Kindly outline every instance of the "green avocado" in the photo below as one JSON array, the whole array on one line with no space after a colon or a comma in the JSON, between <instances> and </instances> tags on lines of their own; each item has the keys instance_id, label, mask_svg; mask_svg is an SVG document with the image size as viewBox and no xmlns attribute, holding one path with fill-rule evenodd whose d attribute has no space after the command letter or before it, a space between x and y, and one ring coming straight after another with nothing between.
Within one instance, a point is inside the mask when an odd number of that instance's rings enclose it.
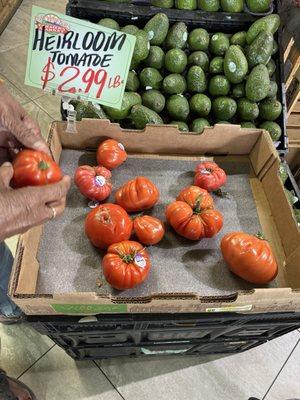
<instances>
[{"instance_id":1,"label":"green avocado","mask_svg":"<svg viewBox=\"0 0 300 400\"><path fill-rule=\"evenodd\" d=\"M188 35L187 27L185 23L183 22L176 22L170 29L166 38L165 44L168 49L176 48L183 49L186 47Z\"/></svg>"},{"instance_id":2,"label":"green avocado","mask_svg":"<svg viewBox=\"0 0 300 400\"><path fill-rule=\"evenodd\" d=\"M210 49L211 53L217 56L221 56L225 55L225 54L228 49L230 45L230 43L228 37L223 33L219 32L214 34L211 38L210 45Z\"/></svg>"},{"instance_id":3,"label":"green avocado","mask_svg":"<svg viewBox=\"0 0 300 400\"><path fill-rule=\"evenodd\" d=\"M174 6L174 0L151 0L151 4L154 6L162 8L173 8Z\"/></svg>"},{"instance_id":4,"label":"green avocado","mask_svg":"<svg viewBox=\"0 0 300 400\"><path fill-rule=\"evenodd\" d=\"M144 64L149 67L160 69L164 66L164 62L165 56L164 52L160 47L156 46L150 46L150 49L148 57L144 60Z\"/></svg>"},{"instance_id":5,"label":"green avocado","mask_svg":"<svg viewBox=\"0 0 300 400\"><path fill-rule=\"evenodd\" d=\"M130 116L134 124L137 129L143 129L145 128L147 124L155 125L160 124L158 125L163 124L163 121L159 115L154 111L142 105L136 105L132 107Z\"/></svg>"},{"instance_id":6,"label":"green avocado","mask_svg":"<svg viewBox=\"0 0 300 400\"><path fill-rule=\"evenodd\" d=\"M188 58L188 64L191 65L196 65L201 67L205 72L208 71L209 67L209 58L207 54L205 52L201 51L196 51L192 53L191 53Z\"/></svg>"},{"instance_id":7,"label":"green avocado","mask_svg":"<svg viewBox=\"0 0 300 400\"><path fill-rule=\"evenodd\" d=\"M151 89L147 91L142 94L142 103L145 107L149 108L158 113L162 112L165 106L166 101L164 96L159 91Z\"/></svg>"},{"instance_id":8,"label":"green avocado","mask_svg":"<svg viewBox=\"0 0 300 400\"><path fill-rule=\"evenodd\" d=\"M254 102L258 102L262 100L267 97L270 89L270 80L268 71L266 66L262 64L258 64L260 65L255 66L250 73L246 83L246 97L250 100Z\"/></svg>"},{"instance_id":9,"label":"green avocado","mask_svg":"<svg viewBox=\"0 0 300 400\"><path fill-rule=\"evenodd\" d=\"M188 70L187 77L187 86L189 91L194 92L201 93L205 91L207 87L207 83L205 74L202 68L198 66L193 66Z\"/></svg>"},{"instance_id":10,"label":"green avocado","mask_svg":"<svg viewBox=\"0 0 300 400\"><path fill-rule=\"evenodd\" d=\"M210 79L208 89L210 95L213 96L227 96L230 90L230 83L228 79L225 76L221 75L215 75Z\"/></svg>"},{"instance_id":11,"label":"green avocado","mask_svg":"<svg viewBox=\"0 0 300 400\"><path fill-rule=\"evenodd\" d=\"M271 78L274 73L276 69L276 65L273 59L270 59L268 63L266 65L267 68L269 73L269 75Z\"/></svg>"},{"instance_id":12,"label":"green avocado","mask_svg":"<svg viewBox=\"0 0 300 400\"><path fill-rule=\"evenodd\" d=\"M270 98L274 98L275 96L275 99L277 94L278 88L278 86L276 82L272 81L271 80L270 85L269 91L267 97Z\"/></svg>"},{"instance_id":13,"label":"green avocado","mask_svg":"<svg viewBox=\"0 0 300 400\"><path fill-rule=\"evenodd\" d=\"M146 67L140 73L139 77L141 85L146 88L159 90L161 86L163 79L163 78L159 71L154 68Z\"/></svg>"},{"instance_id":14,"label":"green avocado","mask_svg":"<svg viewBox=\"0 0 300 400\"><path fill-rule=\"evenodd\" d=\"M122 28L121 27L121 31L128 34L135 35L139 30L139 28L137 26L133 25L127 25Z\"/></svg>"},{"instance_id":15,"label":"green avocado","mask_svg":"<svg viewBox=\"0 0 300 400\"><path fill-rule=\"evenodd\" d=\"M243 121L242 123L241 121L241 127L244 128L256 128L255 124L252 122L247 121Z\"/></svg>"},{"instance_id":16,"label":"green avocado","mask_svg":"<svg viewBox=\"0 0 300 400\"><path fill-rule=\"evenodd\" d=\"M197 9L197 0L175 0L175 8L183 10L193 10Z\"/></svg>"},{"instance_id":17,"label":"green avocado","mask_svg":"<svg viewBox=\"0 0 300 400\"><path fill-rule=\"evenodd\" d=\"M273 44L272 55L276 54L278 50L278 45L276 41L274 40L273 39Z\"/></svg>"},{"instance_id":18,"label":"green avocado","mask_svg":"<svg viewBox=\"0 0 300 400\"><path fill-rule=\"evenodd\" d=\"M170 117L185 121L187 118L189 114L189 104L187 99L182 95L171 95L167 101L166 106L167 106L167 110L170 116Z\"/></svg>"},{"instance_id":19,"label":"green avocado","mask_svg":"<svg viewBox=\"0 0 300 400\"><path fill-rule=\"evenodd\" d=\"M185 92L187 88L187 84L185 79L182 75L178 74L170 74L164 78L162 86L164 92L168 94L181 94Z\"/></svg>"},{"instance_id":20,"label":"green avocado","mask_svg":"<svg viewBox=\"0 0 300 400\"><path fill-rule=\"evenodd\" d=\"M265 12L269 11L272 0L246 0L246 3L250 11L254 13L265 13Z\"/></svg>"},{"instance_id":21,"label":"green avocado","mask_svg":"<svg viewBox=\"0 0 300 400\"><path fill-rule=\"evenodd\" d=\"M138 89L140 85L140 83L137 75L136 72L132 71L129 71L125 90L132 92L136 92Z\"/></svg>"},{"instance_id":22,"label":"green avocado","mask_svg":"<svg viewBox=\"0 0 300 400\"><path fill-rule=\"evenodd\" d=\"M211 60L209 68L209 72L212 74L223 74L224 72L224 58L220 57L215 57Z\"/></svg>"},{"instance_id":23,"label":"green avocado","mask_svg":"<svg viewBox=\"0 0 300 400\"><path fill-rule=\"evenodd\" d=\"M189 132L189 128L188 126L185 122L181 121L172 121L171 120L170 125L175 125L177 126L179 131L185 132Z\"/></svg>"},{"instance_id":24,"label":"green avocado","mask_svg":"<svg viewBox=\"0 0 300 400\"><path fill-rule=\"evenodd\" d=\"M259 64L267 64L270 59L272 53L273 45L273 37L272 33L261 31L253 41L248 47L246 51L246 55L250 69Z\"/></svg>"},{"instance_id":25,"label":"green avocado","mask_svg":"<svg viewBox=\"0 0 300 400\"><path fill-rule=\"evenodd\" d=\"M279 176L283 184L285 183L288 178L289 174L288 176L288 167L286 163L282 162L281 162L279 166Z\"/></svg>"},{"instance_id":26,"label":"green avocado","mask_svg":"<svg viewBox=\"0 0 300 400\"><path fill-rule=\"evenodd\" d=\"M191 131L194 132L198 134L202 134L205 128L210 126L210 124L208 120L204 118L198 118L194 120L193 121L191 127Z\"/></svg>"},{"instance_id":27,"label":"green avocado","mask_svg":"<svg viewBox=\"0 0 300 400\"><path fill-rule=\"evenodd\" d=\"M282 133L281 127L275 122L271 121L266 121L259 125L259 128L264 129L268 131L273 141L278 141Z\"/></svg>"},{"instance_id":28,"label":"green avocado","mask_svg":"<svg viewBox=\"0 0 300 400\"><path fill-rule=\"evenodd\" d=\"M136 64L138 65L141 61L147 58L149 54L150 46L147 33L146 32L142 30L138 30L134 35L136 37L136 41L134 50L133 54L132 63L131 69L134 69Z\"/></svg>"},{"instance_id":29,"label":"green avocado","mask_svg":"<svg viewBox=\"0 0 300 400\"><path fill-rule=\"evenodd\" d=\"M162 44L165 40L168 33L169 27L169 20L166 14L162 13L158 13L148 21L144 28L145 32L147 32L151 45L155 45L158 46Z\"/></svg>"},{"instance_id":30,"label":"green avocado","mask_svg":"<svg viewBox=\"0 0 300 400\"><path fill-rule=\"evenodd\" d=\"M259 108L257 104L257 103L251 101L246 98L242 98L238 100L237 107L237 112L241 119L245 121L252 121L256 119L258 117L259 113Z\"/></svg>"},{"instance_id":31,"label":"green avocado","mask_svg":"<svg viewBox=\"0 0 300 400\"><path fill-rule=\"evenodd\" d=\"M115 30L119 30L120 28L118 22L113 19L109 18L103 18L98 22L98 26L99 25Z\"/></svg>"},{"instance_id":32,"label":"green avocado","mask_svg":"<svg viewBox=\"0 0 300 400\"><path fill-rule=\"evenodd\" d=\"M244 7L244 0L221 0L221 7L224 12L235 13L239 13L243 11Z\"/></svg>"},{"instance_id":33,"label":"green avocado","mask_svg":"<svg viewBox=\"0 0 300 400\"><path fill-rule=\"evenodd\" d=\"M103 110L100 105L99 106L98 104L96 108L92 103L88 103L78 102L75 105L73 101L72 103L74 104L74 108L76 112L76 120L81 122L82 118L103 119L108 119L108 117Z\"/></svg>"},{"instance_id":34,"label":"green avocado","mask_svg":"<svg viewBox=\"0 0 300 400\"><path fill-rule=\"evenodd\" d=\"M244 82L238 84L233 86L232 90L232 94L233 98L237 99L241 98L245 96L245 86Z\"/></svg>"},{"instance_id":35,"label":"green avocado","mask_svg":"<svg viewBox=\"0 0 300 400\"><path fill-rule=\"evenodd\" d=\"M277 31L280 25L280 19L279 15L275 14L272 14L261 18L257 20L252 24L247 32L247 37L246 37L248 45L249 44L251 44L256 37L257 37L259 33L263 31L266 32L273 34Z\"/></svg>"},{"instance_id":36,"label":"green avocado","mask_svg":"<svg viewBox=\"0 0 300 400\"><path fill-rule=\"evenodd\" d=\"M195 114L201 117L205 117L210 113L211 107L211 101L209 97L203 94L195 94L190 100L190 110Z\"/></svg>"},{"instance_id":37,"label":"green avocado","mask_svg":"<svg viewBox=\"0 0 300 400\"><path fill-rule=\"evenodd\" d=\"M260 102L259 107L259 117L263 120L271 121L275 121L281 114L282 110L282 106L280 102L279 101L275 99L268 98Z\"/></svg>"},{"instance_id":38,"label":"green avocado","mask_svg":"<svg viewBox=\"0 0 300 400\"><path fill-rule=\"evenodd\" d=\"M123 97L121 109L119 110L111 107L107 107L107 106L103 107L108 116L113 120L121 120L127 118L130 114L131 108L135 105L142 104L141 97L138 93L130 92L125 92Z\"/></svg>"},{"instance_id":39,"label":"green avocado","mask_svg":"<svg viewBox=\"0 0 300 400\"><path fill-rule=\"evenodd\" d=\"M245 46L247 42L246 41L247 32L243 31L241 31L232 35L230 39L230 44L233 45L238 45L242 47L244 47Z\"/></svg>"},{"instance_id":40,"label":"green avocado","mask_svg":"<svg viewBox=\"0 0 300 400\"><path fill-rule=\"evenodd\" d=\"M187 57L184 51L180 49L176 48L175 48L168 51L165 56L165 66L168 71L172 73L182 73L185 69L187 65Z\"/></svg>"},{"instance_id":41,"label":"green avocado","mask_svg":"<svg viewBox=\"0 0 300 400\"><path fill-rule=\"evenodd\" d=\"M222 120L228 121L229 120L234 116L237 110L237 106L236 101L228 97L223 96L217 98L213 100L212 105L212 110L217 119Z\"/></svg>"},{"instance_id":42,"label":"green avocado","mask_svg":"<svg viewBox=\"0 0 300 400\"><path fill-rule=\"evenodd\" d=\"M198 8L204 11L211 12L215 12L219 10L220 6L220 0L198 0Z\"/></svg>"},{"instance_id":43,"label":"green avocado","mask_svg":"<svg viewBox=\"0 0 300 400\"><path fill-rule=\"evenodd\" d=\"M238 45L231 45L226 52L224 60L224 71L225 75L230 82L236 84L241 83L247 75L248 71L248 63L246 58L243 52Z\"/></svg>"},{"instance_id":44,"label":"green avocado","mask_svg":"<svg viewBox=\"0 0 300 400\"><path fill-rule=\"evenodd\" d=\"M208 50L210 40L208 32L204 29L200 28L195 28L197 29L192 30L189 35L188 38L189 49L192 51L197 51L199 50L204 51Z\"/></svg>"}]
</instances>

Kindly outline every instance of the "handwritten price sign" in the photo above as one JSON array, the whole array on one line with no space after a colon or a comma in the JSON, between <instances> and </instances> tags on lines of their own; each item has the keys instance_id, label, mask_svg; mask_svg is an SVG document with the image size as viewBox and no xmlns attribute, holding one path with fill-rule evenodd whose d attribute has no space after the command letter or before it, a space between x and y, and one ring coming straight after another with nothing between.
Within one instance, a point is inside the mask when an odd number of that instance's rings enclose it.
<instances>
[{"instance_id":1,"label":"handwritten price sign","mask_svg":"<svg viewBox=\"0 0 300 400\"><path fill-rule=\"evenodd\" d=\"M133 36L104 27L47 10L33 5L25 83L32 86L58 94L94 101L120 110L136 38Z\"/></svg>"}]
</instances>

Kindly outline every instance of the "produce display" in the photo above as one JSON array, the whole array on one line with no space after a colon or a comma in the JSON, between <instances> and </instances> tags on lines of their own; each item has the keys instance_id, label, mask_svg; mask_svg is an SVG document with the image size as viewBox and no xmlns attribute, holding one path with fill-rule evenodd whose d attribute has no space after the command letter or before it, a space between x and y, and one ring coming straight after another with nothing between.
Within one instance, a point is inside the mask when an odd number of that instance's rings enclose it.
<instances>
[{"instance_id":1,"label":"produce display","mask_svg":"<svg viewBox=\"0 0 300 400\"><path fill-rule=\"evenodd\" d=\"M133 25L117 28L116 21L100 20L99 25L104 23L136 36L136 43L121 110L73 102L79 121L84 117L93 118L107 118L120 124L123 128L134 129L144 129L147 124L169 124L176 125L180 131L201 134L205 127L218 123L234 123L246 128L260 127L267 130L274 141L278 141L283 131L278 121L282 113L282 106L277 97L278 88L275 79L276 62L271 58L279 50L274 35L280 24L279 15L273 14L256 20L247 31L237 32L231 35L220 32L211 34L202 28L189 29L183 21L171 25L167 16L163 13L158 13L145 24L144 29ZM235 2L220 1L221 6L228 7ZM198 2L178 1L181 5ZM258 2L248 0L249 4L258 6ZM239 5L244 8L244 1L238 1ZM199 1L198 3L212 3Z\"/></svg>"},{"instance_id":2,"label":"produce display","mask_svg":"<svg viewBox=\"0 0 300 400\"><path fill-rule=\"evenodd\" d=\"M297 197L295 191L289 189L285 187L285 191L287 198L289 202L293 208L294 215L298 224L298 225L300 229L300 209L296 207L296 203L300 203L300 198ZM288 165L284 162L283 161L280 165L279 170L279 175L284 185L286 184L289 176L288 173Z\"/></svg>"},{"instance_id":3,"label":"produce display","mask_svg":"<svg viewBox=\"0 0 300 400\"><path fill-rule=\"evenodd\" d=\"M29 186L43 186L49 184L58 182L62 179L63 175L59 165L48 154L33 150L27 149L19 152L13 162L14 173L12 183L13 187L18 188Z\"/></svg>"}]
</instances>

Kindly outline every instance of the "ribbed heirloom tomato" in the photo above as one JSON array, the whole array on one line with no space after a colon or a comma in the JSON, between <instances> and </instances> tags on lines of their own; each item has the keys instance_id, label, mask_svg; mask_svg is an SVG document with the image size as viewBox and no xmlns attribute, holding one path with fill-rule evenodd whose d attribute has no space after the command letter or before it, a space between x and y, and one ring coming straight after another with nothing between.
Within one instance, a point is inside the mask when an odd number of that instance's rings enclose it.
<instances>
[{"instance_id":1,"label":"ribbed heirloom tomato","mask_svg":"<svg viewBox=\"0 0 300 400\"><path fill-rule=\"evenodd\" d=\"M165 233L164 225L160 220L151 216L145 215L143 216L139 216L134 219L133 224L133 228L136 236L140 242L146 245L152 245L156 244L161 241Z\"/></svg>"},{"instance_id":2,"label":"ribbed heirloom tomato","mask_svg":"<svg viewBox=\"0 0 300 400\"><path fill-rule=\"evenodd\" d=\"M202 162L197 165L195 172L194 184L208 191L216 191L227 182L227 177L225 171L218 166L215 162Z\"/></svg>"},{"instance_id":3,"label":"ribbed heirloom tomato","mask_svg":"<svg viewBox=\"0 0 300 400\"><path fill-rule=\"evenodd\" d=\"M87 236L93 245L101 249L104 249L113 244L130 238L132 231L133 224L126 211L121 207L114 204L107 203L101 205L89 212L85 221L85 231Z\"/></svg>"},{"instance_id":4,"label":"ribbed heirloom tomato","mask_svg":"<svg viewBox=\"0 0 300 400\"><path fill-rule=\"evenodd\" d=\"M100 144L97 150L97 160L98 164L103 166L110 170L114 169L121 165L127 158L127 154L123 145L115 140L109 138Z\"/></svg>"},{"instance_id":5,"label":"ribbed heirloom tomato","mask_svg":"<svg viewBox=\"0 0 300 400\"><path fill-rule=\"evenodd\" d=\"M255 236L242 232L233 232L224 236L221 241L221 249L224 259L232 272L247 281L256 284L264 284L269 282L277 276L278 268L277 263L269 244L261 235Z\"/></svg>"},{"instance_id":6,"label":"ribbed heirloom tomato","mask_svg":"<svg viewBox=\"0 0 300 400\"><path fill-rule=\"evenodd\" d=\"M112 189L111 176L111 172L103 166L93 167L85 165L86 166L81 166L76 170L74 180L76 185L79 189L80 193L89 199L95 201L102 201L109 197L111 193Z\"/></svg>"},{"instance_id":7,"label":"ribbed heirloom tomato","mask_svg":"<svg viewBox=\"0 0 300 400\"><path fill-rule=\"evenodd\" d=\"M166 209L166 216L167 220L176 232L180 235L191 240L199 240L203 238L210 238L217 234L223 226L223 218L221 213L213 208L213 200L206 190L192 186L182 190L178 196L176 201L168 205Z\"/></svg>"},{"instance_id":8,"label":"ribbed heirloom tomato","mask_svg":"<svg viewBox=\"0 0 300 400\"><path fill-rule=\"evenodd\" d=\"M116 203L123 207L126 211L130 212L134 212L146 210L152 208L157 202L159 198L159 192L155 184L145 177L141 177L141 176L127 182L117 191L115 195L115 199Z\"/></svg>"},{"instance_id":9,"label":"ribbed heirloom tomato","mask_svg":"<svg viewBox=\"0 0 300 400\"><path fill-rule=\"evenodd\" d=\"M110 285L116 289L123 290L132 288L141 283L147 278L151 267L150 257L147 251L140 243L133 241L122 241L122 242L111 245L108 250L102 261L102 267L105 278Z\"/></svg>"},{"instance_id":10,"label":"ribbed heirloom tomato","mask_svg":"<svg viewBox=\"0 0 300 400\"><path fill-rule=\"evenodd\" d=\"M12 184L15 188L19 188L27 186L41 186L58 182L62 179L63 175L59 166L48 154L33 150L27 149L19 152L13 162L14 175Z\"/></svg>"}]
</instances>

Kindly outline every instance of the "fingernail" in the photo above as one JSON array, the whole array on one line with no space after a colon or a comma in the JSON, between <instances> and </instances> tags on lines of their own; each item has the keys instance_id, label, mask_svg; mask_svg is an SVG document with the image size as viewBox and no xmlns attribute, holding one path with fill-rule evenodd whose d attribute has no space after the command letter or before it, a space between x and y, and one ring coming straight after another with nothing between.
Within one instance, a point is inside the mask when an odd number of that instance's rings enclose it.
<instances>
[{"instance_id":1,"label":"fingernail","mask_svg":"<svg viewBox=\"0 0 300 400\"><path fill-rule=\"evenodd\" d=\"M45 142L41 141L37 141L36 143L35 141L34 148L41 151L45 151L47 148L47 144L46 146Z\"/></svg>"},{"instance_id":2,"label":"fingernail","mask_svg":"<svg viewBox=\"0 0 300 400\"><path fill-rule=\"evenodd\" d=\"M10 167L13 165L9 162L4 162L2 165L2 167Z\"/></svg>"}]
</instances>

